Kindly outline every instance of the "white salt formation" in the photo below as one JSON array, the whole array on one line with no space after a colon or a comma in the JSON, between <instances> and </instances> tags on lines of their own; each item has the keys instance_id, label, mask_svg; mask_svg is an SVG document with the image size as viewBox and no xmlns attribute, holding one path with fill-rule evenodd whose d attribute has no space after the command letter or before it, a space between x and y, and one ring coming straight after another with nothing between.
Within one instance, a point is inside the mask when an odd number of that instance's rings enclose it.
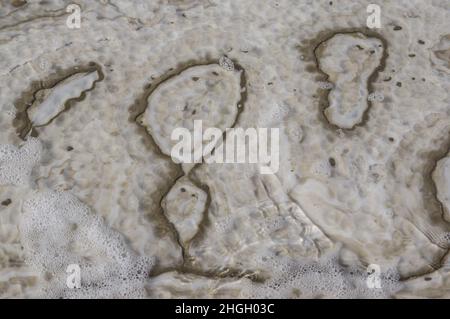
<instances>
[{"instance_id":1,"label":"white salt formation","mask_svg":"<svg viewBox=\"0 0 450 319\"><path fill-rule=\"evenodd\" d=\"M64 110L66 102L72 99L77 98L85 91L91 88L96 80L98 80L99 76L98 71L93 72L77 73L59 83L53 88L39 91L36 95L36 101L28 110L28 115L31 122L34 127L42 126L47 124L60 114Z\"/></svg>"},{"instance_id":2,"label":"white salt formation","mask_svg":"<svg viewBox=\"0 0 450 319\"><path fill-rule=\"evenodd\" d=\"M238 113L238 103L241 98L241 92L240 83L241 71L235 71L232 67L223 68L217 64L211 64L191 67L161 83L151 94L148 99L148 105L142 117L142 123L148 130L163 153L169 156L174 145L179 141L179 136L172 140L172 132L177 128L187 128L191 133L192 156L195 156L194 149L198 149L202 146L194 144L194 120L201 120L203 131L212 126L223 131L232 126ZM203 141L201 136L197 141ZM205 145L211 141L204 141Z\"/></svg>"},{"instance_id":3,"label":"white salt formation","mask_svg":"<svg viewBox=\"0 0 450 319\"><path fill-rule=\"evenodd\" d=\"M436 185L437 192L437 196L441 203L442 203L446 219L450 221L450 157L446 157L438 161L435 169L433 173L433 178Z\"/></svg>"},{"instance_id":4,"label":"white salt formation","mask_svg":"<svg viewBox=\"0 0 450 319\"><path fill-rule=\"evenodd\" d=\"M48 297L72 297L95 298L130 297L144 297L143 283L151 267L151 260L137 257L127 246L122 236L105 225L101 218L91 213L89 208L72 195L68 193L48 191L42 191L34 194L24 202L20 225L23 246L28 257L27 262L42 272L45 284L44 289ZM77 288L67 286L67 270L70 265L76 265L80 268L81 286Z\"/></svg>"},{"instance_id":5,"label":"white salt formation","mask_svg":"<svg viewBox=\"0 0 450 319\"><path fill-rule=\"evenodd\" d=\"M351 33L347 34L336 34L331 38L320 44L316 51L319 67L328 77L329 81L333 82L333 88L328 96L329 105L325 110L325 114L329 122L341 128L348 129L352 128L357 124L361 122L364 114L368 107L368 84L369 78L380 64L384 50L382 42L376 38L367 37L361 33Z\"/></svg>"},{"instance_id":6,"label":"white salt formation","mask_svg":"<svg viewBox=\"0 0 450 319\"><path fill-rule=\"evenodd\" d=\"M206 207L207 195L203 190L195 186L190 180L184 177L177 181L163 200L162 205L165 214L169 220L176 228L182 242L187 243L196 235Z\"/></svg>"},{"instance_id":7,"label":"white salt formation","mask_svg":"<svg viewBox=\"0 0 450 319\"><path fill-rule=\"evenodd\" d=\"M403 286L399 283L397 274L388 271L378 274L378 286L368 283L368 279L370 275L364 267L352 267L341 265L337 259L330 254L327 258L314 262L309 262L300 259L294 260L280 256L271 256L263 261L267 268L272 268L272 272L274 276L262 284L254 283L247 284L243 291L243 297L248 298L355 298L361 299L368 298L387 298L394 293L400 290Z\"/></svg>"},{"instance_id":8,"label":"white salt formation","mask_svg":"<svg viewBox=\"0 0 450 319\"><path fill-rule=\"evenodd\" d=\"M29 138L19 149L13 145L6 144L0 145L0 185L17 185L24 186L29 184L32 170L35 165L40 161L42 148L40 141L34 138Z\"/></svg>"}]
</instances>

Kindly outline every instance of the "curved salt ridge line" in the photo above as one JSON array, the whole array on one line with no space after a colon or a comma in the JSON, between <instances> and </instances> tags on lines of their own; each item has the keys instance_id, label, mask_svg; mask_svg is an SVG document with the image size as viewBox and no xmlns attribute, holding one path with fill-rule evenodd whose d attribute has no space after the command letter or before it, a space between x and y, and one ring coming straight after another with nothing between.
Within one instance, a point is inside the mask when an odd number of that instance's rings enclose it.
<instances>
[{"instance_id":1,"label":"curved salt ridge line","mask_svg":"<svg viewBox=\"0 0 450 319\"><path fill-rule=\"evenodd\" d=\"M450 220L450 152L447 156L437 161L436 166L432 174L433 180L436 186L436 197L441 203L444 214L446 220Z\"/></svg>"},{"instance_id":2,"label":"curved salt ridge line","mask_svg":"<svg viewBox=\"0 0 450 319\"><path fill-rule=\"evenodd\" d=\"M191 258L187 253L190 243L196 239L207 222L207 214L211 201L211 197L208 185L202 183L199 179L195 177L194 172L203 163L198 163L185 175L180 164L176 164L176 169L179 173L178 177L171 183L167 192L161 197L160 204L161 209L164 205L164 200L173 188L181 178L185 177L198 188L206 193L206 201L197 233L186 243L183 243L182 239L175 226L162 210L163 218L169 229L171 229L182 251L182 264L177 267L158 269L157 265L152 269L151 276L155 277L161 274L173 271L177 271L181 273L188 273L209 278L224 278L235 277L239 278L246 277L254 281L259 281L258 275L251 272L228 268L221 272L213 271L204 271L195 267L191 262ZM141 97L136 100L135 104L130 107L130 120L139 126L147 140L160 156L167 158L173 163L170 156L162 151L151 134L141 122L140 117L145 113L150 95L162 84L179 75L192 67L199 66L215 65L219 64L219 60L206 60L202 61L189 61L181 64L175 69L171 69L153 82L148 85ZM235 119L232 124L231 128L235 126L244 107L247 96L247 81L244 68L235 61L233 59L234 69L241 72L240 86L241 88L241 98L237 104L237 113ZM226 139L226 132L223 132L222 141Z\"/></svg>"},{"instance_id":3,"label":"curved salt ridge line","mask_svg":"<svg viewBox=\"0 0 450 319\"><path fill-rule=\"evenodd\" d=\"M373 91L373 84L377 78L379 73L385 69L385 62L388 56L387 50L388 48L388 42L380 34L367 30L363 30L356 28L350 28L337 31L322 32L317 38L318 39L312 41L313 45L312 52L315 67L321 74L325 76L325 80L328 80L329 75L321 69L320 60L317 54L319 47L337 35L349 35L360 34L368 38L374 38L381 42L383 49L382 56L380 59L378 66L375 67L372 73L368 76L365 90L368 94ZM366 99L367 106L364 109L357 121L354 122L353 125L346 127L341 127L330 121L325 111L330 107L329 98L330 91L327 90L327 92L324 97L324 101L321 105L321 112L327 124L336 129L341 129L352 130L359 126L364 125L368 119L368 113L372 105L372 101Z\"/></svg>"},{"instance_id":4,"label":"curved salt ridge line","mask_svg":"<svg viewBox=\"0 0 450 319\"><path fill-rule=\"evenodd\" d=\"M439 203L442 216L442 219L449 224L450 222L450 202L449 202L450 184L450 127L448 133L448 138L444 144L444 151L434 159L434 164L429 174L428 179L433 184L432 191L434 199ZM413 280L420 277L431 274L445 267L450 256L450 235L446 238L440 238L447 240L446 251L439 260L437 266L435 266L433 270L402 279L405 281ZM440 176L443 172L444 176Z\"/></svg>"},{"instance_id":5,"label":"curved salt ridge line","mask_svg":"<svg viewBox=\"0 0 450 319\"><path fill-rule=\"evenodd\" d=\"M57 19L70 14L66 12L66 7L56 9L51 11L42 10L42 12L39 7L33 7L32 10L39 10L37 15L28 14L24 19L17 19L16 13L20 11L20 13L24 12L28 12L29 6L32 3L26 3L20 4L20 2L15 6L16 8L5 15L0 16L1 20L0 31L2 31L20 26L39 20L50 19Z\"/></svg>"},{"instance_id":6,"label":"curved salt ridge line","mask_svg":"<svg viewBox=\"0 0 450 319\"><path fill-rule=\"evenodd\" d=\"M161 205L169 221L176 226L179 237L184 247L189 242L190 242L197 232L199 223L201 222L203 212L204 212L207 200L207 196L205 192L197 187L185 176L178 180L162 200Z\"/></svg>"},{"instance_id":7,"label":"curved salt ridge line","mask_svg":"<svg viewBox=\"0 0 450 319\"><path fill-rule=\"evenodd\" d=\"M433 128L443 131L441 139L443 140L438 147L434 147L434 151L430 152L427 162L424 166L423 177L426 184L425 187L430 189L432 201L424 195L423 201L427 203L431 206L436 203L441 218L445 226L450 230L450 220L446 218L443 202L439 199L439 190L434 177L437 172L439 163L450 155L450 125L444 120L439 120L434 123ZM427 237L430 242L444 250L443 254L439 256L437 261L431 265L432 270L425 271L401 278L400 281L407 281L427 275L431 274L439 270L445 266L446 261L450 256L450 240L436 231L434 226L419 224L414 219L411 213L411 223L421 232ZM424 138L422 134L416 134L415 137L419 139ZM433 146L438 142L433 140Z\"/></svg>"},{"instance_id":8,"label":"curved salt ridge line","mask_svg":"<svg viewBox=\"0 0 450 319\"><path fill-rule=\"evenodd\" d=\"M27 91L14 103L17 110L13 123L16 128L17 134L23 139L30 133L35 138L38 134L34 128L45 126L49 124L62 113L68 111L74 103L84 100L86 93L94 89L97 82L104 80L104 75L99 64L92 62L85 66L76 66L67 70L62 70L51 76L46 80L32 83L31 88ZM39 103L38 99L43 99L42 103ZM41 93L43 97L38 97Z\"/></svg>"}]
</instances>

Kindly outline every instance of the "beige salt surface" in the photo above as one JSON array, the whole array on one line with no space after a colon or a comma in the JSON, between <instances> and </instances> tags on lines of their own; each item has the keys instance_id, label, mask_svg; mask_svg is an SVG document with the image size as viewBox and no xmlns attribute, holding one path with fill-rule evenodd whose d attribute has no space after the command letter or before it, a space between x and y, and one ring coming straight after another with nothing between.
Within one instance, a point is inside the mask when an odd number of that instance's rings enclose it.
<instances>
[{"instance_id":1,"label":"beige salt surface","mask_svg":"<svg viewBox=\"0 0 450 319\"><path fill-rule=\"evenodd\" d=\"M450 130L448 41L450 18L448 1L335 1L281 0L276 2L196 0L184 1L80 1L81 29L69 29L66 24L68 1L30 1L18 7L15 1L2 1L0 11L0 297L40 297L257 298L433 297L448 298L450 283L448 256L450 230L448 208ZM171 159L173 128L182 127L192 132L194 120L203 120L204 127L279 128L280 169L273 175L262 175L254 164L213 164L181 165ZM67 265L75 263L81 266L82 289L74 292L66 286ZM367 4L380 4L382 28L369 30L366 26ZM381 288L368 288L367 283L372 265L379 265Z\"/></svg>"}]
</instances>

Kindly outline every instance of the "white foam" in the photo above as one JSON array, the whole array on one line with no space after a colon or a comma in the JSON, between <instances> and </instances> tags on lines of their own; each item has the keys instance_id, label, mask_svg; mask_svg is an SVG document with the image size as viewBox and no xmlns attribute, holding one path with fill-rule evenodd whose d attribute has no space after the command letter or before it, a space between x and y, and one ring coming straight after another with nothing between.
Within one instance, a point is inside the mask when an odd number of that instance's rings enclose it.
<instances>
[{"instance_id":1,"label":"white foam","mask_svg":"<svg viewBox=\"0 0 450 319\"><path fill-rule=\"evenodd\" d=\"M119 297L144 297L144 281L152 264L152 259L136 256L119 233L107 227L100 217L91 213L89 208L68 192L45 191L35 193L24 202L20 225L22 241L27 257L27 263L39 270L44 276L47 282L44 286L44 293L46 297L106 298ZM69 289L66 284L68 274L66 273L67 267L72 264L79 265L81 273L81 288Z\"/></svg>"},{"instance_id":2,"label":"white foam","mask_svg":"<svg viewBox=\"0 0 450 319\"><path fill-rule=\"evenodd\" d=\"M398 275L390 269L381 269L379 276L379 288L367 284L367 280L370 275L364 267L350 267L341 265L337 256L333 254L329 254L316 261L294 259L282 256L278 256L274 255L265 258L261 261L265 269L271 269L270 273L275 275L263 283L254 283L248 282L242 290L243 297L248 298L359 298L388 298L401 289L402 285L400 284Z\"/></svg>"},{"instance_id":3,"label":"white foam","mask_svg":"<svg viewBox=\"0 0 450 319\"><path fill-rule=\"evenodd\" d=\"M23 186L30 183L30 178L33 167L40 161L42 149L42 146L39 140L34 138L29 138L26 143L19 148L9 144L0 144L0 185L8 185Z\"/></svg>"}]
</instances>

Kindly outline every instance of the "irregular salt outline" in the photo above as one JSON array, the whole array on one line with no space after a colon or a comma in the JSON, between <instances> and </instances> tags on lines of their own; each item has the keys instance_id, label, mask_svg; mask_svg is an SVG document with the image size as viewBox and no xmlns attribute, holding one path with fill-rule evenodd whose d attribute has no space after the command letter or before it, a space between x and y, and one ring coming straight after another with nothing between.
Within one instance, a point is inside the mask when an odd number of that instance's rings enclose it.
<instances>
[{"instance_id":1,"label":"irregular salt outline","mask_svg":"<svg viewBox=\"0 0 450 319\"><path fill-rule=\"evenodd\" d=\"M68 103L75 100L80 99L84 93L89 91L92 90L95 84L98 80L93 80L93 85L89 88L85 90L82 90L79 96L74 98L67 99L64 103L63 106L63 110L59 112L44 124L37 125L31 126L34 128L42 127L46 126L56 119L59 115L68 110L66 107L66 103ZM72 75L68 78L59 82L52 88L57 88L58 85L64 81L71 78L71 77L81 73L84 74L89 75L94 72L96 72L97 71L94 71L90 72L84 72L76 73ZM43 90L49 90L47 89L43 89L36 91L33 95L34 98L35 98L38 93ZM31 108L34 103L33 99L32 105L29 106L31 107L27 107L27 111ZM85 96L82 97L85 98Z\"/></svg>"},{"instance_id":2,"label":"irregular salt outline","mask_svg":"<svg viewBox=\"0 0 450 319\"><path fill-rule=\"evenodd\" d=\"M432 180L432 184L431 182L433 188L432 192L436 199L439 203L441 207L442 215L442 219L447 222L450 223L450 221L445 218L445 214L444 203L441 202L438 197L437 194L438 193L436 183L433 177L435 171L436 171L438 163L442 160L448 157L450 157L450 137L447 143L447 147L443 156L434 161L434 164L431 170L429 179L430 178Z\"/></svg>"},{"instance_id":3,"label":"irregular salt outline","mask_svg":"<svg viewBox=\"0 0 450 319\"><path fill-rule=\"evenodd\" d=\"M313 47L312 51L313 61L315 65L315 70L319 72L327 81L329 76L321 70L319 61L317 56L316 51L321 44L329 40L338 34L347 34L360 33L368 37L374 37L381 41L384 49L380 63L369 77L367 83L367 88L368 92L373 92L373 85L377 79L379 74L384 71L389 53L388 54L389 44L386 38L379 34L367 28L363 29L359 28L346 28L338 31L330 30L323 31L316 37L309 41L312 43L306 49L307 54ZM345 129L329 122L324 113L325 109L329 108L328 96L330 92L326 91L325 95L321 95L325 98L321 98L319 102L321 122L325 122L328 128L335 130L341 130L345 132L349 132L353 131L359 126L364 126L367 122L369 118L368 114L372 106L372 102L367 100L368 106L363 114L362 120L349 129ZM436 168L438 162L450 154L450 137L444 147L444 152L436 158L430 159L433 164L431 170L423 173L425 182L429 183L431 181L430 185L432 189L433 198L440 204L442 218L445 222L449 222L444 217L444 212L442 204L437 197L437 193L436 186L432 178L432 175ZM438 262L440 264L436 267L432 265L433 270L424 273L420 273L405 277L400 278L401 282L420 277L430 274L444 266L444 261L450 257L450 246ZM299 46L301 52L305 49Z\"/></svg>"},{"instance_id":4,"label":"irregular salt outline","mask_svg":"<svg viewBox=\"0 0 450 319\"><path fill-rule=\"evenodd\" d=\"M381 35L368 29L353 28L345 29L337 31L322 31L314 41L312 53L315 65L316 68L321 75L325 76L325 80L328 80L329 76L320 67L320 62L317 55L317 51L320 46L331 39L335 36L340 34L347 35L360 33L369 38L375 38L381 41L383 48L383 54L378 65L367 79L367 92L371 93L374 89L373 85L377 79L379 74L385 69L387 57L389 56L388 51L388 41ZM355 129L356 127L365 125L369 118L368 114L372 106L372 101L367 100L367 105L359 122L354 124L351 128L342 128L335 124L331 123L325 114L325 110L329 108L329 102L328 98L330 91L327 90L324 97L324 101L320 101L319 105L320 109L321 117L323 117L328 126L336 130L342 130L351 131Z\"/></svg>"},{"instance_id":5,"label":"irregular salt outline","mask_svg":"<svg viewBox=\"0 0 450 319\"><path fill-rule=\"evenodd\" d=\"M176 267L171 267L160 269L155 266L150 273L150 277L155 277L164 273L175 271L182 273L188 273L212 279L233 278L247 278L255 282L259 282L264 279L258 277L258 274L253 271L244 271L237 269L228 268L221 271L207 270L207 271L196 268L192 263L192 258L187 253L191 243L199 238L203 234L202 230L206 228L209 222L208 213L211 201L211 196L208 184L203 183L193 176L193 172L205 162L203 157L202 162L195 164L188 174L184 174L181 164L175 164L179 174L170 185L168 189L162 196L159 203L160 210L165 222L171 230L182 252L182 264ZM205 192L207 196L201 222L199 224L199 229L192 239L187 242L186 247L182 244L177 230L174 224L169 221L162 207L162 202L181 177L186 177L197 187ZM172 68L161 76L146 86L145 91L130 109L130 120L135 123L141 128L152 145L159 155L173 162L170 156L162 152L152 136L140 121L141 116L145 113L150 95L162 84L192 67L199 66L218 65L218 59L212 59L208 58L204 60L192 60L179 64L177 68ZM241 72L240 86L241 90L240 92L241 98L237 104L237 113L234 121L231 127L236 125L243 110L247 97L247 80L245 70L239 63L232 59L235 69ZM225 140L226 136L226 130L222 134L222 144ZM213 153L220 144L213 148L212 153Z\"/></svg>"},{"instance_id":6,"label":"irregular salt outline","mask_svg":"<svg viewBox=\"0 0 450 319\"><path fill-rule=\"evenodd\" d=\"M104 74L100 65L94 62L90 62L87 66L75 66L69 69L59 71L48 79L43 81L41 80L32 83L29 90L25 91L14 103L17 111L13 124L16 128L17 133L22 140L24 140L31 130L31 136L36 137L38 136L37 131L33 129L39 127L44 127L50 124L63 113L69 111L73 104L85 100L86 93L95 89L97 82L101 82L104 78ZM40 91L52 89L62 82L79 73L91 73L93 72L97 72L98 78L94 80L91 87L82 91L78 97L68 99L64 102L63 109L50 119L46 124L35 126L33 126L28 114L29 108L33 105L36 100L36 96ZM24 122L21 125L20 122Z\"/></svg>"},{"instance_id":7,"label":"irregular salt outline","mask_svg":"<svg viewBox=\"0 0 450 319\"><path fill-rule=\"evenodd\" d=\"M433 46L429 47L427 51L428 51L428 59L430 63L434 70L435 71L439 73L437 74L443 74L444 77L448 76L447 73L449 72L447 72L442 69L440 69L440 66L435 63L437 61L433 61L433 57L441 61L445 61L445 59L442 59L437 56L436 53L439 52L450 50L450 46L448 49L439 50L438 51L436 47L440 45L443 41L449 41L450 43L450 33L448 34L444 34L439 37L439 40L434 43ZM450 69L450 61L448 61L447 65L448 65L447 69Z\"/></svg>"},{"instance_id":8,"label":"irregular salt outline","mask_svg":"<svg viewBox=\"0 0 450 319\"><path fill-rule=\"evenodd\" d=\"M438 162L443 159L450 155L450 132L447 134L449 135L448 139L444 142L444 146L439 150L435 151L439 154L430 160L433 163L428 173L425 168L424 177L425 182L430 184L431 189L434 199L439 205L441 213L441 217L444 222L450 224L450 222L445 217L445 213L444 208L442 203L437 196L437 187L432 176L435 171L437 167ZM403 282L410 280L429 275L439 270L445 266L445 262L450 256L450 245L447 247L442 247L436 243L435 244L439 247L447 250L438 261L438 265L429 265L434 269L429 271L412 275L405 277L399 279Z\"/></svg>"},{"instance_id":9,"label":"irregular salt outline","mask_svg":"<svg viewBox=\"0 0 450 319\"><path fill-rule=\"evenodd\" d=\"M3 31L12 28L38 20L45 19L59 18L70 14L65 12L65 8L64 8L56 10L50 12L54 12L54 14L45 14L32 17L30 17L27 19L22 20L8 25L0 26L0 31ZM9 16L13 13L17 12L18 10L22 10L26 8L24 7L19 7L12 12L11 12L5 16L2 17L6 17Z\"/></svg>"}]
</instances>

